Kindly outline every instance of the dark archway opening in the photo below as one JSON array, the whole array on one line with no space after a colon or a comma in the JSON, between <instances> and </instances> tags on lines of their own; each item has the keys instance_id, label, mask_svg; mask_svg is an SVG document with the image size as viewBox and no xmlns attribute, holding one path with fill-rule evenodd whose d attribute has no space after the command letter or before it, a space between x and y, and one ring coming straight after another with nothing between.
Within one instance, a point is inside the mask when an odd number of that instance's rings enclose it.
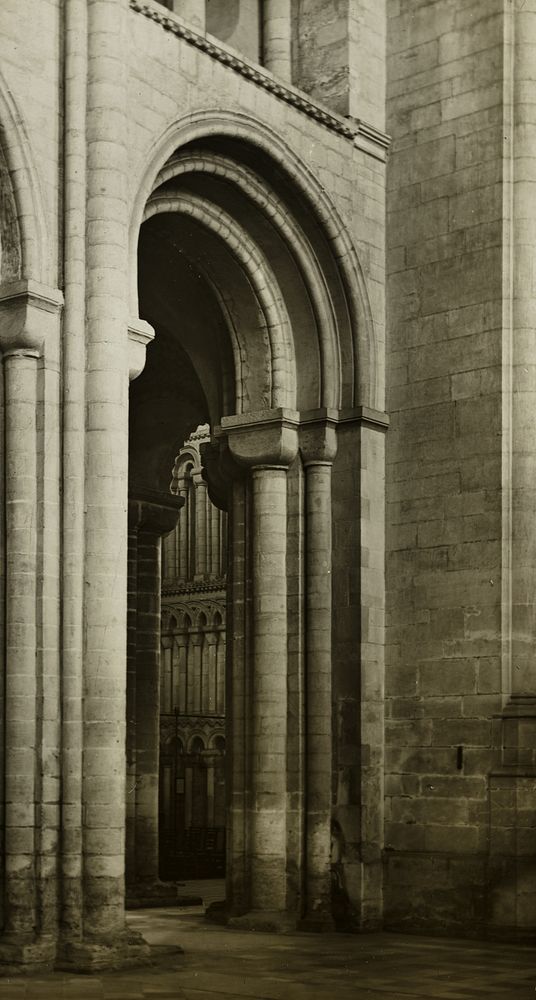
<instances>
[{"instance_id":1,"label":"dark archway opening","mask_svg":"<svg viewBox=\"0 0 536 1000\"><path fill-rule=\"evenodd\" d=\"M227 551L227 515L211 503L202 471L200 444L210 439L210 426L220 421L225 404L232 364L221 307L202 269L211 267L199 225L179 227L171 215L149 219L143 225L139 242L140 314L155 328L155 339L148 350L145 369L130 387L130 413L129 496L157 506L174 497L183 505L171 530L163 531L157 541L160 590L150 609L153 644L149 656L138 638L148 611L140 606L140 576L147 572L139 558L141 540L155 527L143 519L138 525L135 546L137 553L137 596L132 595L130 617L135 619L138 640L130 655L127 752L133 801L127 800L127 881L131 903L164 895L162 883L225 876L225 635ZM152 698L147 699L146 672L158 670ZM143 719L150 713L153 721L148 726Z\"/></svg>"}]
</instances>

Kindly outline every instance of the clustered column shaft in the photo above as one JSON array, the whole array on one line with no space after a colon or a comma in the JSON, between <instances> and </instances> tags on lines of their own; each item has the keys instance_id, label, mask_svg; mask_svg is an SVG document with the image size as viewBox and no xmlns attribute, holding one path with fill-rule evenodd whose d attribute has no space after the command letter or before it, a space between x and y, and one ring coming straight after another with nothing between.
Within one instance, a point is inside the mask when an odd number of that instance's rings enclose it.
<instances>
[{"instance_id":1,"label":"clustered column shaft","mask_svg":"<svg viewBox=\"0 0 536 1000\"><path fill-rule=\"evenodd\" d=\"M307 718L307 799L306 840L307 862L307 913L310 918L320 913L324 920L331 911L330 854L331 787L332 781L331 680L331 466L328 462L306 465L307 571L307 615L306 638L307 671L306 676Z\"/></svg>"},{"instance_id":2,"label":"clustered column shaft","mask_svg":"<svg viewBox=\"0 0 536 1000\"><path fill-rule=\"evenodd\" d=\"M246 787L247 703L248 697L249 673L246 668L248 651L247 578L248 551L246 541L246 529L248 517L248 498L244 478L231 479L229 490L229 564L227 580L227 629L225 679L226 726L228 754L233 767L228 770L227 789L227 883L226 892L231 915L242 914L249 906L246 864L246 832L247 820Z\"/></svg>"},{"instance_id":3,"label":"clustered column shaft","mask_svg":"<svg viewBox=\"0 0 536 1000\"><path fill-rule=\"evenodd\" d=\"M86 409L85 553L84 746L83 795L84 827L83 909L84 937L103 942L107 948L119 944L125 933L124 899L126 661L125 638L127 580L128 341L127 280L128 209L126 199L128 168L126 149L126 77L124 59L128 0L88 0L87 190Z\"/></svg>"},{"instance_id":4,"label":"clustered column shaft","mask_svg":"<svg viewBox=\"0 0 536 1000\"><path fill-rule=\"evenodd\" d=\"M330 853L331 795L332 776L331 683L331 465L327 463L306 464L307 583L306 596L307 614L306 637L306 700L307 705L306 784L306 914L309 919L322 918L325 922L331 911Z\"/></svg>"},{"instance_id":5,"label":"clustered column shaft","mask_svg":"<svg viewBox=\"0 0 536 1000\"><path fill-rule=\"evenodd\" d=\"M36 654L36 577L37 563L36 540L37 504L36 465L36 396L37 352L20 350L4 355L6 411L6 530L8 542L6 566L6 621L5 824L6 930L32 941L37 922L35 842L38 761L36 705L37 695Z\"/></svg>"},{"instance_id":6,"label":"clustered column shaft","mask_svg":"<svg viewBox=\"0 0 536 1000\"><path fill-rule=\"evenodd\" d=\"M332 765L332 517L331 484L332 464L336 451L336 428L328 413L326 418L303 424L300 435L300 447L305 470L306 552L305 568L306 624L306 858L305 923L331 924L331 885L330 852Z\"/></svg>"},{"instance_id":7,"label":"clustered column shaft","mask_svg":"<svg viewBox=\"0 0 536 1000\"><path fill-rule=\"evenodd\" d=\"M46 965L53 961L56 945L53 934L57 921L57 888L54 852L58 823L57 776L54 757L59 753L57 674L53 648L46 664L43 649L47 615L38 618L38 607L43 608L39 577L39 510L37 488L41 448L39 417L48 429L47 415L38 405L38 366L43 364L44 344L50 343L52 351L57 350L61 293L30 281L20 281L4 287L0 303L0 346L3 352L3 380L5 411L5 655L3 744L5 750L3 783L5 876L4 883L4 934L0 943L0 963L19 966ZM43 671L50 668L49 691L43 692ZM52 764L45 760L44 745L52 752ZM42 559L50 559L42 542ZM47 565L55 569L53 558Z\"/></svg>"},{"instance_id":8,"label":"clustered column shaft","mask_svg":"<svg viewBox=\"0 0 536 1000\"><path fill-rule=\"evenodd\" d=\"M297 454L297 416L293 411L271 410L261 421L244 418L222 418L222 433L226 433L229 452L236 463L250 469L251 510L248 520L252 538L252 601L250 613L252 658L249 685L243 693L252 722L251 732L246 734L247 760L246 782L249 790L247 844L249 860L249 890L247 894L250 913L243 916L242 923L278 927L286 920L287 898L287 834L288 618L287 595L287 471ZM244 575L247 567L245 562L235 568Z\"/></svg>"},{"instance_id":9,"label":"clustered column shaft","mask_svg":"<svg viewBox=\"0 0 536 1000\"><path fill-rule=\"evenodd\" d=\"M129 579L128 650L128 732L127 753L129 764L129 781L127 789L127 890L129 901L138 904L156 899L164 901L165 887L159 883L158 864L159 845L158 820L161 630L161 538L175 528L183 500L179 497L150 494L145 490L145 495L131 498L129 502ZM175 893L172 887L169 896L174 897Z\"/></svg>"},{"instance_id":10,"label":"clustered column shaft","mask_svg":"<svg viewBox=\"0 0 536 1000\"><path fill-rule=\"evenodd\" d=\"M286 901L284 872L286 864L286 738L287 712L287 607L286 584L286 468L259 467L252 470L254 532L253 537L253 642L254 665L253 688L253 749L251 855L251 904L253 910L284 911Z\"/></svg>"}]
</instances>

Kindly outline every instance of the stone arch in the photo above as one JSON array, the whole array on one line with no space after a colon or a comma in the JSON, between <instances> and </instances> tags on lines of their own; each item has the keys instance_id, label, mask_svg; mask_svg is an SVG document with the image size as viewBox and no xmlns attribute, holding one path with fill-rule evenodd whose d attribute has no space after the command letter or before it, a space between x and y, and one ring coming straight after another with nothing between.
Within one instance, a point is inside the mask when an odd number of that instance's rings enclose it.
<instances>
[{"instance_id":1,"label":"stone arch","mask_svg":"<svg viewBox=\"0 0 536 1000\"><path fill-rule=\"evenodd\" d=\"M188 751L190 754L203 753L205 750L205 741L202 735L197 734L193 734L189 741L188 747Z\"/></svg>"},{"instance_id":2,"label":"stone arch","mask_svg":"<svg viewBox=\"0 0 536 1000\"><path fill-rule=\"evenodd\" d=\"M312 300L315 317L318 323L322 358L323 388L321 402L325 407L339 407L340 401L336 381L340 376L340 357L336 336L334 309L326 284L325 278L314 251L280 197L266 180L261 183L253 171L241 164L233 162L229 157L205 151L197 153L180 152L164 166L157 179L158 186L187 173L206 173L213 177L223 178L232 184L239 185L245 192L271 219L291 247L307 280L307 288Z\"/></svg>"},{"instance_id":3,"label":"stone arch","mask_svg":"<svg viewBox=\"0 0 536 1000\"><path fill-rule=\"evenodd\" d=\"M198 461L198 457L194 450L189 448L183 448L176 458L173 472L176 479L182 474L190 474Z\"/></svg>"},{"instance_id":4,"label":"stone arch","mask_svg":"<svg viewBox=\"0 0 536 1000\"><path fill-rule=\"evenodd\" d=\"M23 119L3 76L0 71L0 284L7 284L20 279L34 280L45 284L50 281L47 263L49 256L46 251L46 226L38 174L35 168L33 155Z\"/></svg>"},{"instance_id":5,"label":"stone arch","mask_svg":"<svg viewBox=\"0 0 536 1000\"><path fill-rule=\"evenodd\" d=\"M170 735L165 741L162 748L164 753L168 753L175 752L178 754L184 754L184 748L182 739L178 736L174 735Z\"/></svg>"},{"instance_id":6,"label":"stone arch","mask_svg":"<svg viewBox=\"0 0 536 1000\"><path fill-rule=\"evenodd\" d=\"M134 314L137 310L136 257L138 237L147 203L167 162L175 157L177 150L195 142L216 136L242 142L268 156L280 175L285 177L315 218L326 240L339 277L344 301L341 309L347 312L350 345L342 359L343 367L352 371L351 401L345 400L344 405L382 407L381 382L375 324L364 276L353 242L336 208L320 183L307 166L275 132L251 116L217 109L189 114L169 125L153 146L153 153L148 166L145 158L139 174L131 219L130 238L131 270L131 307Z\"/></svg>"},{"instance_id":7,"label":"stone arch","mask_svg":"<svg viewBox=\"0 0 536 1000\"><path fill-rule=\"evenodd\" d=\"M320 567L343 567L359 557L359 538L351 536L345 556L332 543L333 521L343 507L350 523L359 522L359 477L342 476L343 486L332 487L331 467L340 447L342 469L361 455L364 432L355 406L377 406L374 328L365 286L354 247L333 204L310 172L277 136L252 119L220 112L187 117L168 130L141 182L132 221L132 250L139 246L139 268L131 271L140 281L141 316L157 330L143 373L131 389L131 414L138 412L136 425L131 424L132 468L141 469L147 488L166 489L169 464L152 462L135 437L139 427L159 427L156 449L168 434L165 461L199 424L210 424L214 436L203 456L206 473L229 516L230 581L228 616L230 627L224 642L200 636L199 606L192 606L187 639L194 648L187 665L197 671L207 646L211 665L225 652L225 678L234 700L228 707L230 799L240 816L232 829L230 894L233 911L304 912L302 888L292 873L303 869L307 879L306 902L314 919L330 906L329 838L332 805L326 773L333 760L331 717L334 651L331 579ZM287 764L299 751L296 736L289 728L288 693L304 672L314 678L299 709L304 728L314 734L315 751L303 783L321 807L306 806L307 844L291 840L286 808L293 779ZM303 590L305 613L294 616L290 609L290 565ZM195 467L200 537L206 539L204 518L206 482ZM164 383L170 408L164 423L157 409ZM234 394L221 391L226 363L233 374ZM282 819L275 833L270 824L274 809ZM137 289L133 289L132 309L138 310ZM303 661L293 654L298 647L305 651ZM193 576L201 584L203 570ZM327 720L317 732L318 718Z\"/></svg>"},{"instance_id":8,"label":"stone arch","mask_svg":"<svg viewBox=\"0 0 536 1000\"><path fill-rule=\"evenodd\" d=\"M211 737L210 748L216 751L221 754L225 753L226 746L226 742L225 737L221 734L217 734Z\"/></svg>"},{"instance_id":9,"label":"stone arch","mask_svg":"<svg viewBox=\"0 0 536 1000\"><path fill-rule=\"evenodd\" d=\"M214 232L228 244L233 254L240 262L254 290L262 316L261 323L269 341L271 383L270 388L270 406L294 408L295 402L292 377L293 359L288 329L289 320L270 266L243 229L235 224L230 216L213 208L208 201L192 196L167 193L162 196L152 196L147 205L144 219L160 213L185 215L195 219ZM244 384L243 367L240 363L239 355L235 353L236 364L239 368L235 372L235 385Z\"/></svg>"}]
</instances>

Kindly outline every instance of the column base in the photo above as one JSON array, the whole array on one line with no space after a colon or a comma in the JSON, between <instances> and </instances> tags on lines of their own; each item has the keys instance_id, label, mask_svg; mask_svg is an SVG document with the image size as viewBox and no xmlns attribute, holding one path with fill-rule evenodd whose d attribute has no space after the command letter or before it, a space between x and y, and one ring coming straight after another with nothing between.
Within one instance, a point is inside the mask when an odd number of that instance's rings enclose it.
<instances>
[{"instance_id":1,"label":"column base","mask_svg":"<svg viewBox=\"0 0 536 1000\"><path fill-rule=\"evenodd\" d=\"M275 933L290 933L296 929L297 923L295 916L291 915L285 911L252 910L244 915L228 917L227 926L234 929L259 931Z\"/></svg>"},{"instance_id":2,"label":"column base","mask_svg":"<svg viewBox=\"0 0 536 1000\"><path fill-rule=\"evenodd\" d=\"M54 968L61 970L83 973L94 973L105 970L113 971L132 966L143 966L150 965L153 960L150 946L141 935L126 929L124 933L107 940L85 940L64 944Z\"/></svg>"},{"instance_id":3,"label":"column base","mask_svg":"<svg viewBox=\"0 0 536 1000\"><path fill-rule=\"evenodd\" d=\"M56 958L56 940L50 936L22 939L17 935L8 933L0 938L0 977L20 974L37 973L53 969Z\"/></svg>"},{"instance_id":4,"label":"column base","mask_svg":"<svg viewBox=\"0 0 536 1000\"><path fill-rule=\"evenodd\" d=\"M194 895L180 895L181 884L172 882L164 882L156 881L141 882L128 888L126 900L126 909L153 908L171 906L195 906L202 905L202 897Z\"/></svg>"}]
</instances>

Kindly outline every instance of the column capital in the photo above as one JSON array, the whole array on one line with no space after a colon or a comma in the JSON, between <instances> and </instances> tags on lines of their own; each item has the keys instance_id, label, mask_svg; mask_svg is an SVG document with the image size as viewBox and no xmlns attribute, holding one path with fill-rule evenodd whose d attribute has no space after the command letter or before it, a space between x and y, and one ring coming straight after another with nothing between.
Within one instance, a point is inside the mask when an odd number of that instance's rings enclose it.
<instances>
[{"instance_id":1,"label":"column capital","mask_svg":"<svg viewBox=\"0 0 536 1000\"><path fill-rule=\"evenodd\" d=\"M63 305L63 295L59 289L49 287L30 280L19 280L0 287L0 348L1 352L28 351L39 352L48 334L54 329Z\"/></svg>"},{"instance_id":2,"label":"column capital","mask_svg":"<svg viewBox=\"0 0 536 1000\"><path fill-rule=\"evenodd\" d=\"M304 466L319 464L332 464L335 458L337 450L337 434L338 414L336 410L322 408L315 411L310 411L301 415L301 420L299 432L299 447Z\"/></svg>"},{"instance_id":3,"label":"column capital","mask_svg":"<svg viewBox=\"0 0 536 1000\"><path fill-rule=\"evenodd\" d=\"M191 476L181 475L181 476L173 477L171 485L173 489L173 495L180 495L181 491L187 492Z\"/></svg>"},{"instance_id":4,"label":"column capital","mask_svg":"<svg viewBox=\"0 0 536 1000\"><path fill-rule=\"evenodd\" d=\"M216 430L216 437L220 433L226 436L230 453L238 464L247 468L270 466L288 468L296 456L298 449L298 438L299 416L297 412L289 409L278 408L222 418L221 427Z\"/></svg>"},{"instance_id":5,"label":"column capital","mask_svg":"<svg viewBox=\"0 0 536 1000\"><path fill-rule=\"evenodd\" d=\"M347 408L341 409L338 413L338 420L339 424L344 425L366 426L379 431L384 432L388 430L390 422L389 415L384 411L377 410L366 406L359 406L352 408Z\"/></svg>"},{"instance_id":6,"label":"column capital","mask_svg":"<svg viewBox=\"0 0 536 1000\"><path fill-rule=\"evenodd\" d=\"M155 334L154 328L148 323L140 318L136 318L135 320L131 320L128 327L128 352L129 380L131 381L137 378L141 373L145 367L147 346L154 340Z\"/></svg>"},{"instance_id":7,"label":"column capital","mask_svg":"<svg viewBox=\"0 0 536 1000\"><path fill-rule=\"evenodd\" d=\"M244 471L242 467L238 466L230 452L226 436L217 429L216 434L210 442L203 443L200 447L200 454L202 466L202 473L208 488L209 497L214 506L221 510L228 511L228 491L233 480L243 477Z\"/></svg>"},{"instance_id":8,"label":"column capital","mask_svg":"<svg viewBox=\"0 0 536 1000\"><path fill-rule=\"evenodd\" d=\"M128 508L129 527L135 527L139 530L146 530L160 536L168 535L176 526L180 510L184 504L184 498L173 495L147 490L140 487L131 486L129 493Z\"/></svg>"}]
</instances>

